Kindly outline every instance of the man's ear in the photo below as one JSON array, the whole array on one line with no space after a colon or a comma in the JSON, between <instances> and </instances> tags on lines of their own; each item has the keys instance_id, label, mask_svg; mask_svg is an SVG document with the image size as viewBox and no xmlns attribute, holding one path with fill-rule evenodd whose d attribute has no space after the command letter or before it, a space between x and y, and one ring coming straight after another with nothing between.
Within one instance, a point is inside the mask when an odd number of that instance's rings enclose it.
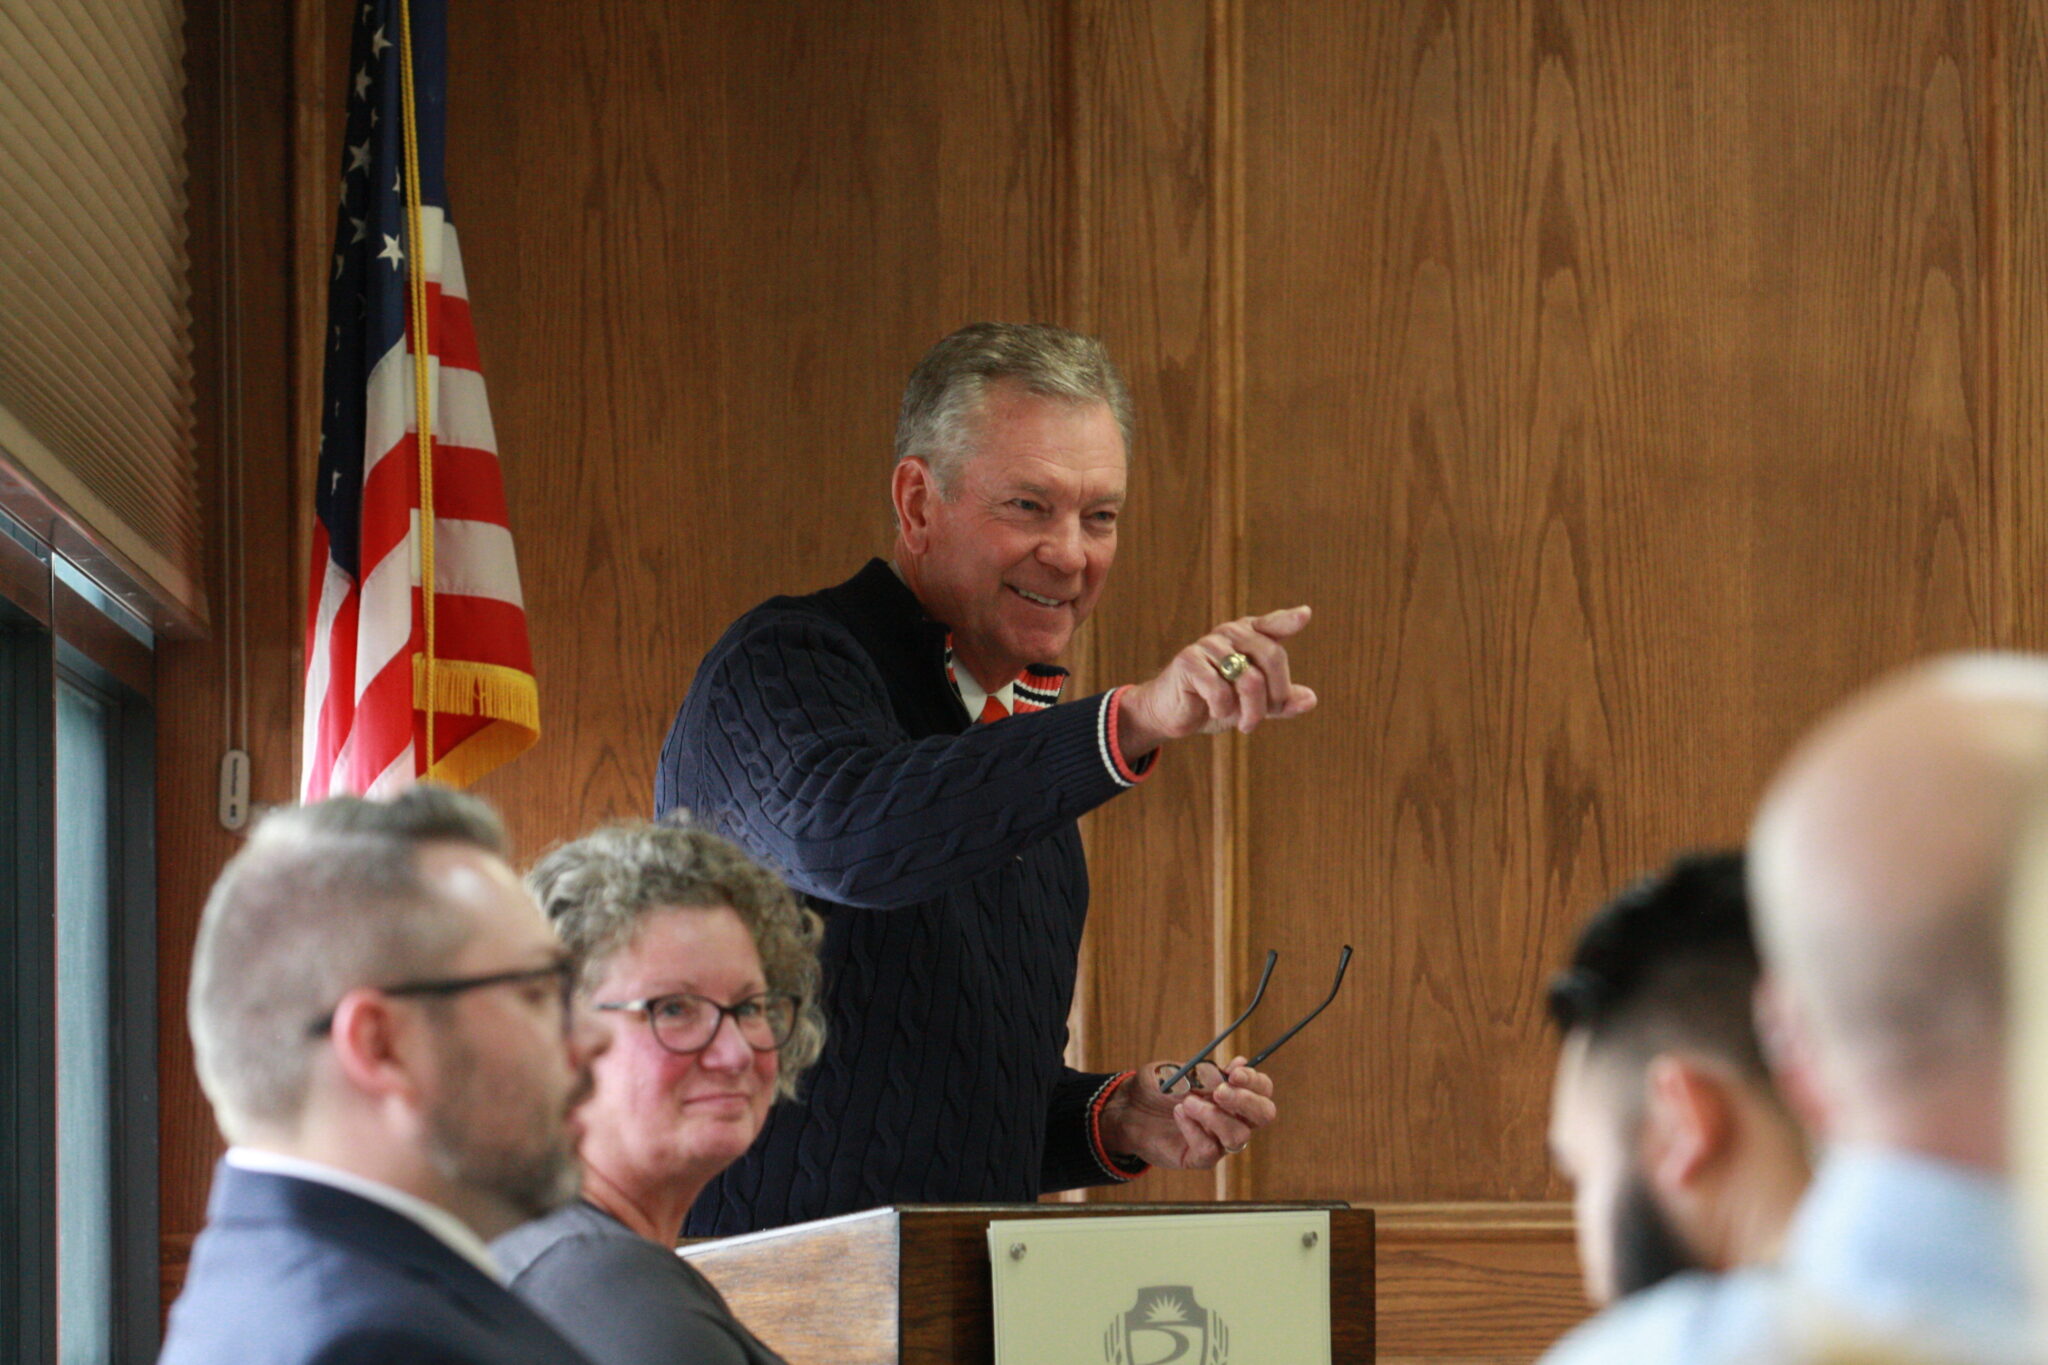
<instances>
[{"instance_id":1,"label":"man's ear","mask_svg":"<svg viewBox=\"0 0 2048 1365\"><path fill-rule=\"evenodd\" d=\"M1728 1092L1729 1078L1683 1054L1665 1053L1652 1058L1645 1071L1645 1114L1641 1137L1643 1169L1654 1188L1669 1200L1681 1197L1729 1151L1735 1128L1734 1100Z\"/></svg>"},{"instance_id":2,"label":"man's ear","mask_svg":"<svg viewBox=\"0 0 2048 1365\"><path fill-rule=\"evenodd\" d=\"M373 1100L399 1095L414 1097L418 1090L411 1047L404 1021L391 1007L391 1001L373 990L361 988L347 992L335 1009L329 1038L337 1066L350 1085Z\"/></svg>"},{"instance_id":3,"label":"man's ear","mask_svg":"<svg viewBox=\"0 0 2048 1365\"><path fill-rule=\"evenodd\" d=\"M905 548L913 554L923 554L928 542L932 503L940 498L935 472L922 456L912 456L899 461L893 469L891 493L901 540Z\"/></svg>"},{"instance_id":4,"label":"man's ear","mask_svg":"<svg viewBox=\"0 0 2048 1365\"><path fill-rule=\"evenodd\" d=\"M1752 1006L1758 1037L1778 1090L1804 1130L1817 1140L1826 1133L1828 1106L1809 1027L1802 1011L1767 970L1754 991Z\"/></svg>"}]
</instances>

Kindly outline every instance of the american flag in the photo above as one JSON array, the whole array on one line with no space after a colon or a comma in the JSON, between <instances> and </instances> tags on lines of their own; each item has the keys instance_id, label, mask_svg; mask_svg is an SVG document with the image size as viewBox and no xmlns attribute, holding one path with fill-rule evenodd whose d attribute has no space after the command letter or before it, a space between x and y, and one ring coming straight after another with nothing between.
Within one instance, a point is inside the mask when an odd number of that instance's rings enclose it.
<instances>
[{"instance_id":1,"label":"american flag","mask_svg":"<svg viewBox=\"0 0 2048 1365\"><path fill-rule=\"evenodd\" d=\"M426 775L461 786L525 750L538 736L537 692L503 485L454 226L448 219L444 175L446 38L444 0L373 0L372 1L356 7L330 291L305 678L302 797L310 801L335 792L387 795ZM407 272L424 265L431 457L433 663L428 663L415 362L418 327ZM409 19L421 226L417 243L408 226L404 60ZM433 763L426 761L431 713Z\"/></svg>"}]
</instances>

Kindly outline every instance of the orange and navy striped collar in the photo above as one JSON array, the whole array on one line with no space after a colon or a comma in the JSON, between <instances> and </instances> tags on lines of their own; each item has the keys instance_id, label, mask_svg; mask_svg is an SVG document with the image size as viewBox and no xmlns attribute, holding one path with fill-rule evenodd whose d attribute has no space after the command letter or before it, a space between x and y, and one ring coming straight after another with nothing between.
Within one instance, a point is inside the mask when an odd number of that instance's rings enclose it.
<instances>
[{"instance_id":1,"label":"orange and navy striped collar","mask_svg":"<svg viewBox=\"0 0 2048 1365\"><path fill-rule=\"evenodd\" d=\"M1001 708L1003 714L1022 714L1047 709L1058 701L1069 673L1064 668L1045 665L1029 665L998 693L988 694L987 701ZM956 670L952 635L947 633L944 656L947 680L958 695L962 694L962 682ZM1001 718L990 714L985 705L979 720Z\"/></svg>"}]
</instances>

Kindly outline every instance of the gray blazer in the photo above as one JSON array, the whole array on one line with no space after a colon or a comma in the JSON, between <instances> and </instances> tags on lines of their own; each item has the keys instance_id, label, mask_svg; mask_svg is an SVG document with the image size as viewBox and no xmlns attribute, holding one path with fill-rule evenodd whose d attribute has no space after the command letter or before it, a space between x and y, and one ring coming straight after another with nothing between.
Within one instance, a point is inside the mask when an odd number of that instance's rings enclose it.
<instances>
[{"instance_id":1,"label":"gray blazer","mask_svg":"<svg viewBox=\"0 0 2048 1365\"><path fill-rule=\"evenodd\" d=\"M597 1207L581 1200L499 1238L490 1249L514 1290L597 1365L786 1365L735 1318L714 1286L679 1256L638 1235Z\"/></svg>"}]
</instances>

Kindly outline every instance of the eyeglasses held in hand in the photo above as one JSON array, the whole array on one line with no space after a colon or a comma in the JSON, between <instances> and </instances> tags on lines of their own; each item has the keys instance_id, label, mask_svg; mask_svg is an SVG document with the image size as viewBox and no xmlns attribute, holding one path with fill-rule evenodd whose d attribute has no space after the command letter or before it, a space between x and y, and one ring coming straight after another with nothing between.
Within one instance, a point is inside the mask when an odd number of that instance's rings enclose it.
<instances>
[{"instance_id":1,"label":"eyeglasses held in hand","mask_svg":"<svg viewBox=\"0 0 2048 1365\"><path fill-rule=\"evenodd\" d=\"M692 993L676 993L639 1000L596 1004L597 1010L640 1013L646 1017L657 1043L672 1054L693 1055L709 1048L725 1018L731 1017L741 1038L756 1052L778 1051L792 1035L799 1012L799 998L782 994L761 994L727 1006Z\"/></svg>"},{"instance_id":2,"label":"eyeglasses held in hand","mask_svg":"<svg viewBox=\"0 0 2048 1365\"><path fill-rule=\"evenodd\" d=\"M1212 1055L1256 1010L1262 1001L1277 962L1278 950L1268 950L1260 980L1249 1005L1190 1061L1170 1076L1159 1080L1162 1093L1171 1093L1202 1064L1211 1061ZM1247 1065L1256 1068L1302 1030L1333 1002L1342 986L1354 950L1348 944L1343 946L1333 983L1326 997L1315 1008L1249 1059ZM1198 1076L1191 1089L1206 1089Z\"/></svg>"}]
</instances>

